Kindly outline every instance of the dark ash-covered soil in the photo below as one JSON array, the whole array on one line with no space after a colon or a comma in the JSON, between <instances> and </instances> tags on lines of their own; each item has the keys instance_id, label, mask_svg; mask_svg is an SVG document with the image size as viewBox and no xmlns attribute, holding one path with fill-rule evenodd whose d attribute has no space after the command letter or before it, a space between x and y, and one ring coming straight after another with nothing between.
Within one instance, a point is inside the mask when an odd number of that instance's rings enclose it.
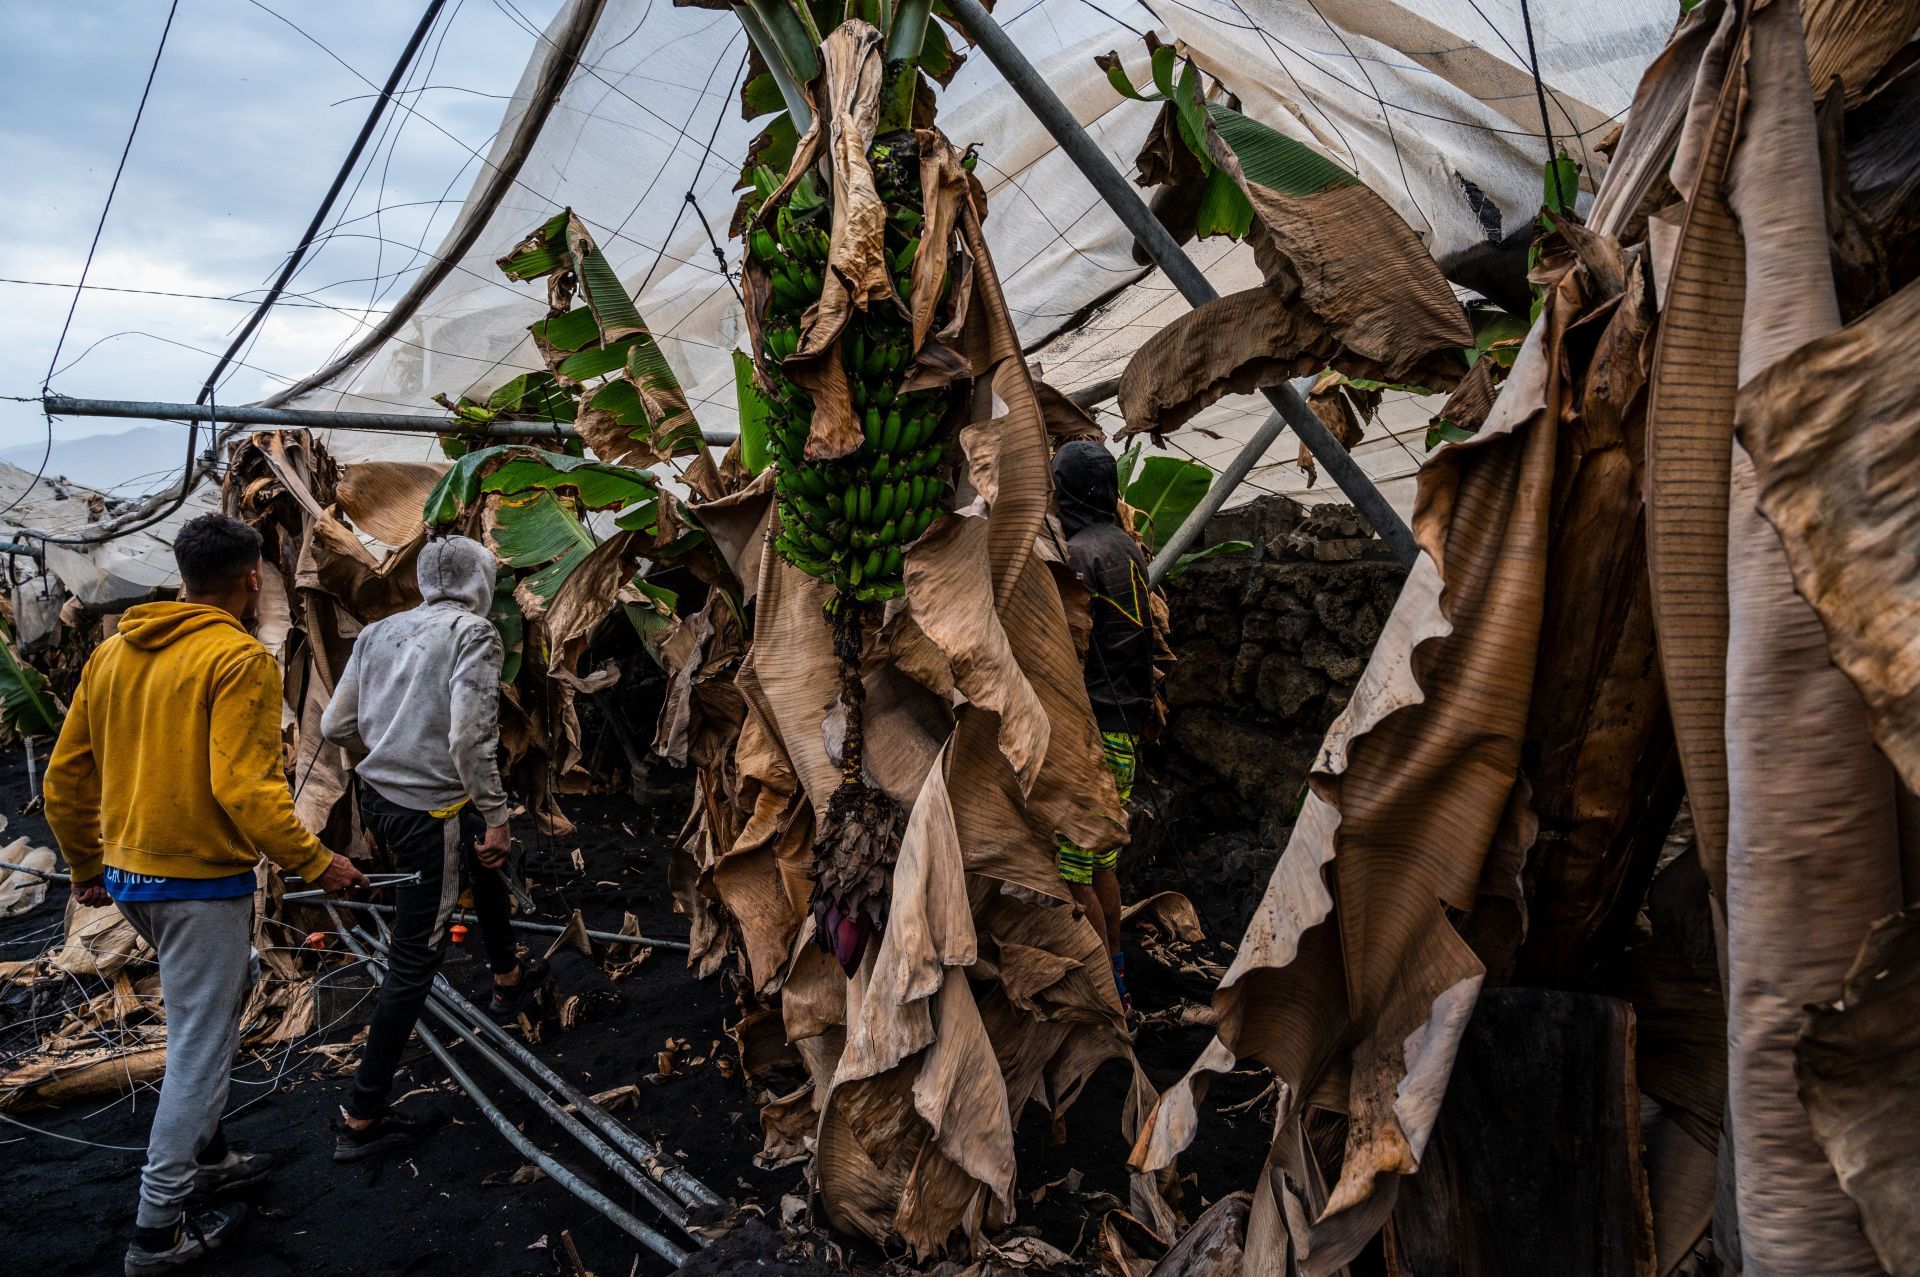
<instances>
[{"instance_id":1,"label":"dark ash-covered soil","mask_svg":"<svg viewBox=\"0 0 1920 1277\"><path fill-rule=\"evenodd\" d=\"M449 1120L433 1139L384 1163L341 1167L332 1162L329 1123L348 1085L331 1060L301 1044L241 1063L229 1102L228 1134L235 1146L272 1153L279 1165L242 1234L204 1269L238 1275L464 1272L543 1275L569 1271L558 1259L565 1229L586 1267L602 1277L665 1272L668 1266L551 1181L506 1182L524 1163L417 1046L395 1088L408 1108L437 1108ZM761 1144L757 1113L737 1070L716 1063L733 1049L723 1028L741 1015L726 977L695 981L673 951L659 950L616 985L618 1002L563 1032L550 1029L536 1051L590 1094L634 1082L643 1100L621 1114L637 1131L677 1154L699 1179L740 1208L746 1227L695 1256L688 1273L810 1274L882 1267L893 1257L843 1239L840 1260L819 1239L783 1247L778 1230L782 1195L806 1195L803 1166L764 1171L752 1161ZM0 1228L7 1270L42 1277L117 1272L131 1225L143 1145L155 1096L150 1090L19 1116L39 1130L0 1126ZM678 795L646 809L621 796L566 800L579 834L529 846L526 867L544 918L556 921L577 905L592 926L615 929L630 909L650 934L685 936L666 892L665 844L686 810ZM1089 1261L1103 1211L1127 1199L1121 1114L1128 1073L1116 1061L1094 1078L1057 1133L1048 1113L1030 1109L1019 1126L1018 1227ZM1181 1169L1190 1176L1186 1210L1250 1184L1265 1155L1268 1118L1259 1105L1244 1114L1210 1117ZM468 1051L467 1067L531 1138L645 1220L652 1211ZM1145 1012L1209 996L1207 982L1160 967L1137 948L1128 958L1137 1006ZM1175 1081L1205 1045L1211 1030L1147 1028L1140 1033L1139 1055L1156 1084ZM37 911L0 922L0 960L26 958L58 939L63 894L57 891ZM0 805L12 836L49 837L39 817L20 814L28 792L19 754L11 753L0 776ZM0 990L0 1059L27 1046L26 1008ZM487 982L474 937L446 968L455 985L478 996ZM1224 1107L1258 1095L1266 1079L1250 1073L1223 1079L1209 1100ZM678 1058L705 1057L706 1063L648 1082L668 1038L686 1042ZM1238 911L1232 902L1199 900L1202 917L1225 918Z\"/></svg>"}]
</instances>

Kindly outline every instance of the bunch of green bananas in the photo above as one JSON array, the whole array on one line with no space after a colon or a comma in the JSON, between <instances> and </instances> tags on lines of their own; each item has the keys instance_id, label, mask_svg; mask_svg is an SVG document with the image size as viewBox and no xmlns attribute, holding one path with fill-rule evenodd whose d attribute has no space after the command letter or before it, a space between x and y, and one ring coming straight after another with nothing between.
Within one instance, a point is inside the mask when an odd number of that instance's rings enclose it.
<instances>
[{"instance_id":1,"label":"bunch of green bananas","mask_svg":"<svg viewBox=\"0 0 1920 1277\"><path fill-rule=\"evenodd\" d=\"M855 310L843 331L837 350L863 430L863 444L854 454L821 464L804 458L813 405L802 390L780 372L780 364L798 349L800 319L819 299L831 237L825 221L831 212L808 176L774 215L749 232L747 251L769 280L768 303L761 322L760 352L772 391L769 428L780 528L774 547L788 562L836 587L830 610L846 599L875 603L901 596L904 548L927 529L947 503L949 488L941 469L948 453L942 433L948 400L943 393L902 391L913 362L910 327L895 307ZM880 196L889 207L884 244L890 273L902 300L909 298L922 218L917 162L909 138L878 142L869 152ZM950 278L941 281L941 304L950 290Z\"/></svg>"}]
</instances>

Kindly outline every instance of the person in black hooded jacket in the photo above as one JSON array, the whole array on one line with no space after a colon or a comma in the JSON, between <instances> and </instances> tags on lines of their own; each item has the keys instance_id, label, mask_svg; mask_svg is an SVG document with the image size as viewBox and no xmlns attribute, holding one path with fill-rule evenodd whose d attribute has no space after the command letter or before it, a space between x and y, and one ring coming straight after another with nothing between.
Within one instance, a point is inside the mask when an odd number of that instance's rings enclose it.
<instances>
[{"instance_id":1,"label":"person in black hooded jacket","mask_svg":"<svg viewBox=\"0 0 1920 1277\"><path fill-rule=\"evenodd\" d=\"M1056 494L1071 565L1089 591L1092 632L1085 663L1085 682L1108 761L1123 801L1130 797L1140 737L1150 718L1153 690L1153 639L1146 557L1138 542L1118 522L1119 485L1116 461L1103 446L1090 440L1063 444L1052 461ZM1121 900L1115 870L1119 849L1092 853L1061 838L1057 854L1060 873L1106 943L1121 1001L1129 1007L1121 935Z\"/></svg>"}]
</instances>

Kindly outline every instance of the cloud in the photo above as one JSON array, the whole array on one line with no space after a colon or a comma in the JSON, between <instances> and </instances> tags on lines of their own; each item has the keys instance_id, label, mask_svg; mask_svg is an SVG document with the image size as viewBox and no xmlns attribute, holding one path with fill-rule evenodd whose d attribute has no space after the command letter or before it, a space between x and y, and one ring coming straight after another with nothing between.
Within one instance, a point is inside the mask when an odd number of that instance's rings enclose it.
<instances>
[{"instance_id":1,"label":"cloud","mask_svg":"<svg viewBox=\"0 0 1920 1277\"><path fill-rule=\"evenodd\" d=\"M260 289L275 274L318 204L370 107L369 85L286 25L246 0L202 0L181 6L89 278L96 285L225 296ZM149 0L112 0L88 5L10 6L8 39L0 49L0 165L11 175L0 278L70 283L77 279L159 36L164 10ZM407 97L420 115L390 109L371 157L334 214L341 224L302 268L294 289L356 312L397 298L445 233L476 171L469 148L484 152L505 104L493 96L513 93L535 39L495 4L451 5L415 65L411 84L437 86ZM54 379L54 389L82 397L190 400L248 310L244 305L89 290L80 302L60 360L75 365ZM323 308L277 307L220 398L250 401L315 368L362 329L352 318ZM323 6L268 0L374 83L381 82L418 20L418 6L344 0ZM0 394L37 395L72 295L66 289L0 283ZM37 405L0 401L0 447L45 438ZM560 0L514 0L521 14L544 28ZM70 420L56 426L61 438L98 434L106 422Z\"/></svg>"}]
</instances>

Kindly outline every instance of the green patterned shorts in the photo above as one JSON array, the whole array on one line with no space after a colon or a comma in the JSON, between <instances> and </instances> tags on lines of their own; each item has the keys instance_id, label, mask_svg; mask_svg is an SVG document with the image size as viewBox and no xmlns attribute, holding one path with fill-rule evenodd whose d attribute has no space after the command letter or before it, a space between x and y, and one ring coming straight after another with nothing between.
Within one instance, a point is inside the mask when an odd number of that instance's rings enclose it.
<instances>
[{"instance_id":1,"label":"green patterned shorts","mask_svg":"<svg viewBox=\"0 0 1920 1277\"><path fill-rule=\"evenodd\" d=\"M1113 871L1119 856L1119 847L1103 852L1089 852L1061 837L1057 851L1057 860L1061 878L1071 884L1090 885L1094 871ZM1138 737L1126 732L1103 731L1101 735L1106 761L1114 777L1122 803L1130 798L1136 771Z\"/></svg>"}]
</instances>

